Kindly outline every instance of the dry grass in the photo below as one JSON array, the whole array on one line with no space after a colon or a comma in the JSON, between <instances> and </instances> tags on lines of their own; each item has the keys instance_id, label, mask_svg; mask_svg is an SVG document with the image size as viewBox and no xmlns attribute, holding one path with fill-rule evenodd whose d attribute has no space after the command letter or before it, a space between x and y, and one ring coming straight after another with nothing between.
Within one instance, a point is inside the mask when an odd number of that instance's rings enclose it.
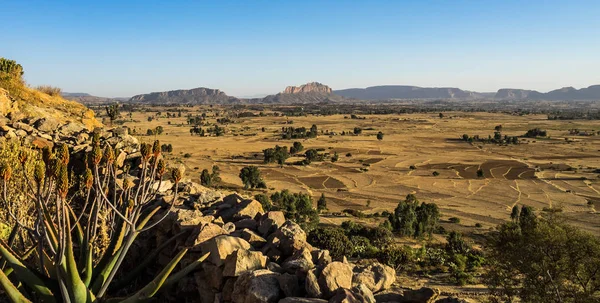
<instances>
[{"instance_id":1,"label":"dry grass","mask_svg":"<svg viewBox=\"0 0 600 303\"><path fill-rule=\"evenodd\" d=\"M590 198L600 199L600 181L593 169L600 168L599 147L600 137L577 137L577 142L567 143L564 138L569 137L568 128L600 130L600 121L549 121L543 115L522 117L500 114L456 112L445 115L453 118L439 119L438 114L373 115L364 120L345 119L341 116L275 117L240 118L237 123L226 126L227 134L222 137L205 137L191 136L184 118L162 118L148 122L146 118L153 113L133 113L133 122L124 124L142 133L159 125L165 129L165 134L156 137L163 143L171 143L175 149L172 158L180 158L188 168L189 177L197 178L201 169L219 165L224 183L242 186L238 176L240 168L249 165L257 165L264 173L267 186L274 190L306 191L316 199L323 193L331 197L328 208L333 211L340 211L346 208L364 209L367 199L372 201L367 213L393 210L399 201L409 193L415 193L420 200L439 204L445 218L459 217L462 224L451 224L450 228L480 231L493 227L509 218L512 205L529 205L539 209L561 206L573 224L595 233L600 233L600 216L586 204ZM366 129L361 136L320 136L314 139L300 140L306 148L323 148L330 153L337 151L340 156L338 163L315 162L308 166L286 165L282 168L274 164L266 165L252 156L265 149L280 145L290 146L294 140L280 140L278 132L287 119L294 120L295 127L316 125L322 130L330 130L339 133L358 127ZM551 138L543 140L526 140L523 144L506 146L473 144L455 140L463 134L488 136L499 123L503 125L503 134L511 136L524 134L528 129L539 127L548 130ZM219 111L221 116L232 109L216 107L192 107L192 115L208 113L208 122L215 123L214 111ZM488 176L483 179L477 178L476 171L481 165ZM565 168L555 171L547 168L535 173L536 167L552 167ZM386 134L382 142L376 139L378 130ZM360 172L366 162L370 165L367 172ZM576 171L566 171L568 167L581 167ZM190 152L191 158L183 159L182 154ZM475 223L481 223L484 228L474 228ZM435 170L440 174L436 178L432 175ZM153 137L141 137L150 141ZM408 169L415 164L416 170ZM353 157L344 156L349 152ZM244 136L253 133L257 136Z\"/></svg>"},{"instance_id":2,"label":"dry grass","mask_svg":"<svg viewBox=\"0 0 600 303\"><path fill-rule=\"evenodd\" d=\"M40 85L42 86L37 86L35 89L43 93L47 94L51 96L61 96L62 90L61 88L47 85Z\"/></svg>"}]
</instances>

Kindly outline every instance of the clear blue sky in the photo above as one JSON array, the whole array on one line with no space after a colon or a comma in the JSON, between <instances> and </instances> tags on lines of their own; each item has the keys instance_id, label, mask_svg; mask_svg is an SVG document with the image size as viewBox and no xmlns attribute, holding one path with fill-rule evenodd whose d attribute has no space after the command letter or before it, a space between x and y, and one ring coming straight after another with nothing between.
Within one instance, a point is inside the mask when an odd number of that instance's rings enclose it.
<instances>
[{"instance_id":1,"label":"clear blue sky","mask_svg":"<svg viewBox=\"0 0 600 303\"><path fill-rule=\"evenodd\" d=\"M536 89L544 91L565 86L582 87L600 83L600 1L544 1L530 0L512 1L462 0L426 1L284 1L151 1L46 1L2 0L0 15L0 56L17 60L24 66L26 79L31 85L50 84L69 92L85 92L101 96L127 96L154 91L200 87L218 88L235 97L280 92L287 86L317 81L337 89L389 84L428 86L453 86L476 91L494 91L504 87Z\"/></svg>"}]
</instances>

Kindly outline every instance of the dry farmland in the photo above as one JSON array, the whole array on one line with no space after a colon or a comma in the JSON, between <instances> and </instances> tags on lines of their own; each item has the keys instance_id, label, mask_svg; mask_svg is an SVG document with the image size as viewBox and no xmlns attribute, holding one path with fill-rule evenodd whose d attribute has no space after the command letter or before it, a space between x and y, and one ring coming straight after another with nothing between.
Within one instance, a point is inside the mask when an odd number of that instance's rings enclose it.
<instances>
[{"instance_id":1,"label":"dry farmland","mask_svg":"<svg viewBox=\"0 0 600 303\"><path fill-rule=\"evenodd\" d=\"M123 124L144 135L147 129L163 126L164 134L156 136L163 144L173 144L174 151L170 157L182 160L187 168L186 173L189 178L198 179L201 170L216 164L222 169L223 186L238 190L243 186L238 176L241 167L252 165L258 165L270 191L285 189L308 192L316 199L323 193L328 197L328 209L333 212L354 209L369 213L393 210L398 202L411 192L422 201L434 202L441 208L444 221L453 216L461 219L455 229L474 230L476 222L482 224L482 229L488 229L509 218L511 209L516 204L532 205L537 210L560 209L573 224L600 235L600 215L593 209L600 207L600 185L599 172L594 171L600 167L600 136L577 136L568 134L570 129L600 131L600 121L587 120L551 121L544 115L517 116L504 114L447 112L443 119L436 114L365 115L365 119L351 119L342 115L290 117L276 116L233 118L233 123L223 124L225 135L217 137L189 135L191 126L186 123L186 111L181 118L166 118L166 111L162 111L160 118L148 121L148 116L156 116L156 112L133 112L132 121ZM273 164L262 164L262 150L277 145L290 147L294 141L300 141L306 148L319 149L330 156L337 152L340 160L332 164L329 157L323 161L304 166L290 164L302 158L289 158L283 167ZM459 139L463 134L478 135L484 139L493 134L495 125L502 125L502 135L521 136L529 129L540 128L548 131L549 138L521 138L519 145L471 144ZM310 128L314 124L318 126L319 137L311 139L281 140L281 127L289 126ZM215 112L221 116L232 113L231 108L185 107L193 115L206 113L208 124L216 123ZM350 134L355 127L363 128L360 135L340 135L343 131ZM344 219L328 216L321 221L337 223ZM384 133L383 141L377 140L376 135L380 131ZM155 136L141 136L142 140L151 141ZM322 135L320 131L337 133L333 135ZM483 170L483 178L477 175L477 169Z\"/></svg>"}]
</instances>

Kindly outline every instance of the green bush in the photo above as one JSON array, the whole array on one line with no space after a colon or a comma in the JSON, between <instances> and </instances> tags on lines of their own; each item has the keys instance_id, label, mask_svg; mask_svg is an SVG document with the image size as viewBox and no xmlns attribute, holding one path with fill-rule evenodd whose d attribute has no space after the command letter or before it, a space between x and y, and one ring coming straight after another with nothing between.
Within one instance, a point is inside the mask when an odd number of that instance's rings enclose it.
<instances>
[{"instance_id":1,"label":"green bush","mask_svg":"<svg viewBox=\"0 0 600 303\"><path fill-rule=\"evenodd\" d=\"M315 246L329 250L331 256L335 259L341 259L345 256L348 256L352 254L354 250L354 246L342 229L335 227L318 227L310 232L307 239L309 243Z\"/></svg>"}]
</instances>

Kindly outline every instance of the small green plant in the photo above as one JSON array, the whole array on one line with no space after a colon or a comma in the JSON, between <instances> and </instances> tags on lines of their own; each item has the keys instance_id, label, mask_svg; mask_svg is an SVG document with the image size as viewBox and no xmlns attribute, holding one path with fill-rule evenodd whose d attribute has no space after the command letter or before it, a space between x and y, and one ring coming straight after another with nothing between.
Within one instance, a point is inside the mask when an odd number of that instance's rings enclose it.
<instances>
[{"instance_id":1,"label":"small green plant","mask_svg":"<svg viewBox=\"0 0 600 303\"><path fill-rule=\"evenodd\" d=\"M460 219L456 217L451 217L450 219L449 217L449 222L457 224L460 223Z\"/></svg>"}]
</instances>

